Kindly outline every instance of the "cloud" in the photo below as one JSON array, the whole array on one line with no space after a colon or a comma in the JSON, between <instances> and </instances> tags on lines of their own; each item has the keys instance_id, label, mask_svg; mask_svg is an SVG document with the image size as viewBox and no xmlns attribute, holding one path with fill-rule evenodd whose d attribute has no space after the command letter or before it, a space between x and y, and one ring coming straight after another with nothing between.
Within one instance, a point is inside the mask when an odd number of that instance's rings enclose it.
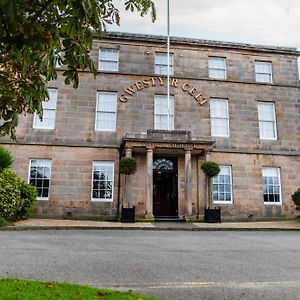
<instances>
[{"instance_id":1,"label":"cloud","mask_svg":"<svg viewBox=\"0 0 300 300\"><path fill-rule=\"evenodd\" d=\"M209 1L199 0L170 0L171 24L171 35L189 37L195 38L214 39L229 41L253 43L273 45L300 47L300 36L299 32L300 24L300 0L246 0L213 0ZM167 5L167 0L155 0L157 11L157 21L152 25L150 16L139 17L135 14L121 11L121 27L117 27L113 26L113 30L166 35Z\"/></svg>"}]
</instances>

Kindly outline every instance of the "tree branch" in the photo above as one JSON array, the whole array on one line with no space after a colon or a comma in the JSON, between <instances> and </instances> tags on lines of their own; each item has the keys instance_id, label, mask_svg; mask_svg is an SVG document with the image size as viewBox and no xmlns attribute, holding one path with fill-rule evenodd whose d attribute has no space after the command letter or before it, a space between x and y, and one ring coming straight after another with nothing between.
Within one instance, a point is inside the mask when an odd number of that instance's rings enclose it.
<instances>
[{"instance_id":1,"label":"tree branch","mask_svg":"<svg viewBox=\"0 0 300 300\"><path fill-rule=\"evenodd\" d=\"M33 24L37 21L38 17L40 17L44 12L50 5L53 1L54 0L49 0L45 2L45 3L35 15L32 20L31 23Z\"/></svg>"}]
</instances>

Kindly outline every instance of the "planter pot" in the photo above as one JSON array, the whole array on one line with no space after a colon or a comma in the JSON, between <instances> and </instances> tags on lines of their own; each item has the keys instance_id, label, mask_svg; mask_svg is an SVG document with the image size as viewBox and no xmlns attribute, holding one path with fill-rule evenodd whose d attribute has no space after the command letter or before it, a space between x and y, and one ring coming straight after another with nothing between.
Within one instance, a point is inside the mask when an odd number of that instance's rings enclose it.
<instances>
[{"instance_id":1,"label":"planter pot","mask_svg":"<svg viewBox=\"0 0 300 300\"><path fill-rule=\"evenodd\" d=\"M122 207L121 212L121 222L126 223L134 223L135 221L135 207L130 208L126 208Z\"/></svg>"},{"instance_id":2,"label":"planter pot","mask_svg":"<svg viewBox=\"0 0 300 300\"><path fill-rule=\"evenodd\" d=\"M209 223L221 223L221 209L220 207L218 208L205 208L204 211L204 222Z\"/></svg>"}]
</instances>

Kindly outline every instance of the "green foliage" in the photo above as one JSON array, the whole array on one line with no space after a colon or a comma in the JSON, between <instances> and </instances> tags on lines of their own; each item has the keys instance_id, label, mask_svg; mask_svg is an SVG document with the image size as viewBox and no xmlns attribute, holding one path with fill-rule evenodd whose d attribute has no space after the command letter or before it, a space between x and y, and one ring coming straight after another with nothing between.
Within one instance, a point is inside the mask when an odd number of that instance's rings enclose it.
<instances>
[{"instance_id":1,"label":"green foliage","mask_svg":"<svg viewBox=\"0 0 300 300\"><path fill-rule=\"evenodd\" d=\"M7 169L0 173L0 215L7 219L13 219L23 205L23 200L21 196L21 192L20 192L22 184L22 180L16 175L11 171Z\"/></svg>"},{"instance_id":2,"label":"green foliage","mask_svg":"<svg viewBox=\"0 0 300 300\"><path fill-rule=\"evenodd\" d=\"M11 152L4 148L0 146L0 173L3 169L10 168L14 161L14 159L11 153Z\"/></svg>"},{"instance_id":3,"label":"green foliage","mask_svg":"<svg viewBox=\"0 0 300 300\"><path fill-rule=\"evenodd\" d=\"M299 188L293 193L292 198L293 201L296 206L296 209L299 210L300 210L300 188Z\"/></svg>"},{"instance_id":4,"label":"green foliage","mask_svg":"<svg viewBox=\"0 0 300 300\"><path fill-rule=\"evenodd\" d=\"M38 194L36 187L32 186L32 185L27 183L23 181L23 183L21 187L21 196L24 201L22 207L19 211L16 217L18 219L23 219L27 218L31 216L32 212L33 205L37 198Z\"/></svg>"},{"instance_id":5,"label":"green foliage","mask_svg":"<svg viewBox=\"0 0 300 300\"><path fill-rule=\"evenodd\" d=\"M220 168L218 164L212 161L205 161L201 166L201 168L205 174L209 177L213 177L216 176L220 172Z\"/></svg>"},{"instance_id":6,"label":"green foliage","mask_svg":"<svg viewBox=\"0 0 300 300\"><path fill-rule=\"evenodd\" d=\"M29 216L31 211L32 206L37 197L37 193L36 189L25 182L9 169L4 169L0 174L0 216L8 220L15 220L25 218Z\"/></svg>"},{"instance_id":7,"label":"green foliage","mask_svg":"<svg viewBox=\"0 0 300 300\"><path fill-rule=\"evenodd\" d=\"M137 167L137 163L135 159L131 157L125 157L121 159L119 163L119 172L122 174L130 175L135 173Z\"/></svg>"},{"instance_id":8,"label":"green foliage","mask_svg":"<svg viewBox=\"0 0 300 300\"><path fill-rule=\"evenodd\" d=\"M114 300L155 300L155 297L150 297L134 294L130 292L121 292L104 289L100 289L72 284L65 283L33 281L16 279L0 279L0 299L6 300L10 299L35 300L42 300L46 299L51 300L62 300L66 299L79 300L93 300L97 299Z\"/></svg>"},{"instance_id":9,"label":"green foliage","mask_svg":"<svg viewBox=\"0 0 300 300\"><path fill-rule=\"evenodd\" d=\"M41 0L37 1L27 0L0 0L0 98L0 119L5 121L0 127L0 135L10 134L13 139L18 121L18 115L24 112L32 113L37 112L41 117L42 113L42 102L48 99L47 83L57 77L56 68L56 62L64 65L64 71L65 83L78 87L79 81L79 71L88 69L96 75L97 71L90 57L90 53L94 34L100 37L107 25L115 23L119 25L120 18L118 9L114 5L112 0L74 0L70 1L52 0ZM153 0L123 0L126 10L136 11L142 16L151 11L153 22L156 16Z\"/></svg>"},{"instance_id":10,"label":"green foliage","mask_svg":"<svg viewBox=\"0 0 300 300\"><path fill-rule=\"evenodd\" d=\"M0 216L0 228L3 227L5 227L7 224L7 222L4 218Z\"/></svg>"}]
</instances>

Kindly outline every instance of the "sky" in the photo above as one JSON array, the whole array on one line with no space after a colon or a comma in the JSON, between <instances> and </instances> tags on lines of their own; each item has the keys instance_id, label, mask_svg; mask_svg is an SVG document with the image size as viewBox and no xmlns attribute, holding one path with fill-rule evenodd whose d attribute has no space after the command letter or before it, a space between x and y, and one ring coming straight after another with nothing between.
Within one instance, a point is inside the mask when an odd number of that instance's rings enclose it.
<instances>
[{"instance_id":1,"label":"sky","mask_svg":"<svg viewBox=\"0 0 300 300\"><path fill-rule=\"evenodd\" d=\"M213 40L256 44L263 45L295 47L300 50L300 0L170 0L170 36ZM109 30L116 31L138 33L167 35L167 0L154 0L157 12L157 19L155 23L151 22L150 14L144 17L140 17L136 14L129 12L125 12L122 7L122 1L115 1L116 7L120 8L121 20L121 26L110 26Z\"/></svg>"}]
</instances>

